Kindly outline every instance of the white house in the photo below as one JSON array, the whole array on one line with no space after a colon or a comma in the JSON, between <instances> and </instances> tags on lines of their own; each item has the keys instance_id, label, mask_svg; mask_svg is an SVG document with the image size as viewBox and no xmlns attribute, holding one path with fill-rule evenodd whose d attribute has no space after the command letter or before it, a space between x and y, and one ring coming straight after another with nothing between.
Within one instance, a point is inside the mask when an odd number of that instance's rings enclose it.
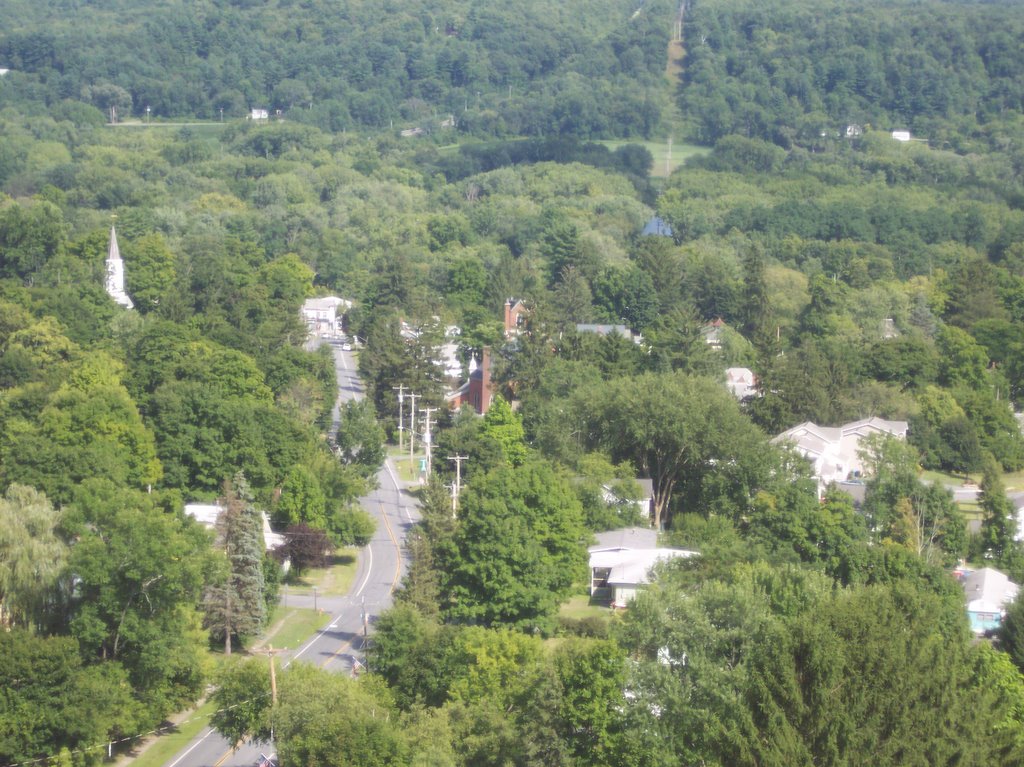
<instances>
[{"instance_id":1,"label":"white house","mask_svg":"<svg viewBox=\"0 0 1024 767\"><path fill-rule=\"evenodd\" d=\"M269 114L267 109L254 108L251 109L250 118L252 120L269 120Z\"/></svg>"},{"instance_id":2,"label":"white house","mask_svg":"<svg viewBox=\"0 0 1024 767\"><path fill-rule=\"evenodd\" d=\"M810 422L804 422L782 433L771 441L775 444L789 441L812 465L814 474L818 477L819 494L823 494L826 488L832 483L861 477L864 470L859 454L862 439L872 434L884 433L904 440L909 426L906 421L890 421L875 417L871 417L836 427L823 427Z\"/></svg>"},{"instance_id":3,"label":"white house","mask_svg":"<svg viewBox=\"0 0 1024 767\"><path fill-rule=\"evenodd\" d=\"M736 399L743 400L756 395L756 378L753 372L747 368L741 367L726 368L726 386Z\"/></svg>"},{"instance_id":4,"label":"white house","mask_svg":"<svg viewBox=\"0 0 1024 767\"><path fill-rule=\"evenodd\" d=\"M991 568L983 568L965 575L962 581L966 603L966 607L972 630L979 635L998 628L1005 614L1005 608L1015 600L1020 587L1011 581L1004 573Z\"/></svg>"},{"instance_id":5,"label":"white house","mask_svg":"<svg viewBox=\"0 0 1024 767\"><path fill-rule=\"evenodd\" d=\"M612 607L626 607L642 587L650 582L651 571L657 564L676 558L694 557L698 552L679 549L660 548L656 546L657 532L647 528L626 528L597 534L598 543L588 549L591 575L590 597L609 598Z\"/></svg>"},{"instance_id":6,"label":"white house","mask_svg":"<svg viewBox=\"0 0 1024 767\"><path fill-rule=\"evenodd\" d=\"M722 349L722 337L723 329L727 326L721 318L717 318L701 328L701 333L706 343L713 349L718 350Z\"/></svg>"},{"instance_id":7,"label":"white house","mask_svg":"<svg viewBox=\"0 0 1024 767\"><path fill-rule=\"evenodd\" d=\"M342 320L344 315L353 305L351 301L334 296L328 296L319 298L311 298L306 300L301 309L302 316L311 335L333 336L342 331Z\"/></svg>"},{"instance_id":8,"label":"white house","mask_svg":"<svg viewBox=\"0 0 1024 767\"><path fill-rule=\"evenodd\" d=\"M891 132L891 138L898 141L903 142L909 142L911 139L911 135L909 131L901 130L895 130Z\"/></svg>"},{"instance_id":9,"label":"white house","mask_svg":"<svg viewBox=\"0 0 1024 767\"><path fill-rule=\"evenodd\" d=\"M184 505L184 512L208 529L214 529L218 518L224 508L216 504L205 504L193 503ZM266 550L270 551L279 547L285 543L284 536L272 531L266 511L262 512L263 535Z\"/></svg>"},{"instance_id":10,"label":"white house","mask_svg":"<svg viewBox=\"0 0 1024 767\"><path fill-rule=\"evenodd\" d=\"M653 480L649 478L639 478L633 480L640 488L640 497L636 499L623 498L619 489L612 483L602 485L601 491L602 499L608 505L623 505L627 504L634 505L643 519L653 519L653 508L654 501ZM652 535L656 536L655 531L651 530Z\"/></svg>"},{"instance_id":11,"label":"white house","mask_svg":"<svg viewBox=\"0 0 1024 767\"><path fill-rule=\"evenodd\" d=\"M1014 539L1018 542L1024 541L1024 491L1007 492L1007 496L1014 508L1013 515L1016 521L1017 529Z\"/></svg>"}]
</instances>

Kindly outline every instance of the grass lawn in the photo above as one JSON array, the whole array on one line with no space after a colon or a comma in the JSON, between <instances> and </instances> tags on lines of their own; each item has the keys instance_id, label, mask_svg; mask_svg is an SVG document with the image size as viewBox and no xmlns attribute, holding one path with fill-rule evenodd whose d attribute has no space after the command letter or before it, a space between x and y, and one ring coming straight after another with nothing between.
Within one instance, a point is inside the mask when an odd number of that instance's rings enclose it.
<instances>
[{"instance_id":1,"label":"grass lawn","mask_svg":"<svg viewBox=\"0 0 1024 767\"><path fill-rule=\"evenodd\" d=\"M290 607L286 608L279 605L275 610L267 633L259 642L257 646L262 647L271 645L276 649L295 649L325 626L332 616L326 613L319 613L311 609Z\"/></svg>"},{"instance_id":2,"label":"grass lawn","mask_svg":"<svg viewBox=\"0 0 1024 767\"><path fill-rule=\"evenodd\" d=\"M600 618L610 621L612 614L610 608L604 605L591 604L589 595L575 595L560 606L558 616L576 620L587 618Z\"/></svg>"},{"instance_id":3,"label":"grass lawn","mask_svg":"<svg viewBox=\"0 0 1024 767\"><path fill-rule=\"evenodd\" d=\"M185 720L173 728L173 730L153 740L146 746L144 751L136 758L127 757L133 767L162 767L170 758L187 745L189 741L208 725L210 719L216 708L212 701L208 701L187 716Z\"/></svg>"},{"instance_id":4,"label":"grass lawn","mask_svg":"<svg viewBox=\"0 0 1024 767\"><path fill-rule=\"evenodd\" d=\"M647 148L655 159L650 176L663 179L680 166L690 157L710 153L711 148L682 143L673 143L671 150L671 158L668 157L668 143L651 141L635 140L608 140L595 142L606 145L611 151L628 144L636 144Z\"/></svg>"},{"instance_id":5,"label":"grass lawn","mask_svg":"<svg viewBox=\"0 0 1024 767\"><path fill-rule=\"evenodd\" d=\"M388 454L392 457L399 479L404 482L413 482L418 480L420 473L419 469L420 461L422 456L417 454L410 463L408 449L402 450L392 445L388 449Z\"/></svg>"},{"instance_id":6,"label":"grass lawn","mask_svg":"<svg viewBox=\"0 0 1024 767\"><path fill-rule=\"evenodd\" d=\"M288 594L311 594L313 585L317 588L318 594L326 596L343 596L348 593L355 578L357 555L357 550L349 548L338 548L331 557L327 567L310 569L296 582L288 585Z\"/></svg>"},{"instance_id":7,"label":"grass lawn","mask_svg":"<svg viewBox=\"0 0 1024 767\"><path fill-rule=\"evenodd\" d=\"M1007 491L1020 490L1024 489L1024 471L1018 471L1016 472L1008 472L1003 475L1003 481Z\"/></svg>"},{"instance_id":8,"label":"grass lawn","mask_svg":"<svg viewBox=\"0 0 1024 767\"><path fill-rule=\"evenodd\" d=\"M965 483L965 479L963 475L955 475L932 470L924 470L920 476L921 481L958 486ZM970 475L970 481L975 483L980 482L981 474Z\"/></svg>"}]
</instances>

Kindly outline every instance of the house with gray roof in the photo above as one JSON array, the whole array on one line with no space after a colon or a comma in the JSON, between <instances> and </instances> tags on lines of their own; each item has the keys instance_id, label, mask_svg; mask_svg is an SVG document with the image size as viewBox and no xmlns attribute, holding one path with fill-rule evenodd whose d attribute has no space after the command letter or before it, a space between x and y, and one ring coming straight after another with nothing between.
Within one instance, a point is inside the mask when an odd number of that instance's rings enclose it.
<instances>
[{"instance_id":1,"label":"house with gray roof","mask_svg":"<svg viewBox=\"0 0 1024 767\"><path fill-rule=\"evenodd\" d=\"M597 535L598 543L588 549L591 575L590 592L592 599L607 600L612 608L624 608L644 586L650 583L652 572L656 565L677 558L688 558L699 554L695 551L657 547L657 532L651 529L634 527L604 532Z\"/></svg>"},{"instance_id":2,"label":"house with gray roof","mask_svg":"<svg viewBox=\"0 0 1024 767\"><path fill-rule=\"evenodd\" d=\"M1005 614L1007 606L1015 600L1020 587L1011 581L1005 574L992 568L983 568L965 575L962 581L962 585L965 595L966 607L972 631L979 636L998 629Z\"/></svg>"},{"instance_id":3,"label":"house with gray roof","mask_svg":"<svg viewBox=\"0 0 1024 767\"><path fill-rule=\"evenodd\" d=\"M862 440L869 435L883 433L905 440L908 429L907 421L894 421L873 417L834 427L825 427L809 422L800 423L771 440L774 444L789 443L811 463L813 472L818 477L819 495L823 495L830 484L860 478L865 471L859 454Z\"/></svg>"}]
</instances>

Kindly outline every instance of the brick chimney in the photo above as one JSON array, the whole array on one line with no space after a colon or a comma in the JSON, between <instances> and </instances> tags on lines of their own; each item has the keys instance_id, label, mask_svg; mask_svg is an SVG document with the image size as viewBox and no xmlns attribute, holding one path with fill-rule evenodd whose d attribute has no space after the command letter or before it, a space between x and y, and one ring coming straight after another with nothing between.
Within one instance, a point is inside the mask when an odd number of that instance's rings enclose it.
<instances>
[{"instance_id":1,"label":"brick chimney","mask_svg":"<svg viewBox=\"0 0 1024 767\"><path fill-rule=\"evenodd\" d=\"M505 303L504 308L504 328L506 337L508 337L515 328L515 324L512 317L512 309L513 303L511 298L508 298Z\"/></svg>"},{"instance_id":2,"label":"brick chimney","mask_svg":"<svg viewBox=\"0 0 1024 767\"><path fill-rule=\"evenodd\" d=\"M491 403L491 348L485 345L482 350L482 355L480 367L481 378L480 401L479 413L482 415L486 413Z\"/></svg>"}]
</instances>

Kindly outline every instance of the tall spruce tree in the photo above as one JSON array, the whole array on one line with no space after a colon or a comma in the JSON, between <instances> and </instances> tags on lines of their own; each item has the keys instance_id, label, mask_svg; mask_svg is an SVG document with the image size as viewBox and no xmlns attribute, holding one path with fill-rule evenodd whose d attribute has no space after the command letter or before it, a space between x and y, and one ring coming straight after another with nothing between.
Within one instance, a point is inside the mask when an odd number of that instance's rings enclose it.
<instances>
[{"instance_id":1,"label":"tall spruce tree","mask_svg":"<svg viewBox=\"0 0 1024 767\"><path fill-rule=\"evenodd\" d=\"M254 506L252 495L244 475L239 471L231 482L225 482L224 493L220 501L222 509L217 521L217 545L224 553L227 560L228 574L224 581L208 589L205 598L206 624L214 638L223 638L225 654L230 654L233 635L238 637L255 634L263 627L266 617L266 606L263 598L265 585L263 569L264 545L261 512Z\"/></svg>"},{"instance_id":2,"label":"tall spruce tree","mask_svg":"<svg viewBox=\"0 0 1024 767\"><path fill-rule=\"evenodd\" d=\"M979 502L984 514L981 530L983 548L985 552L990 552L995 559L1000 560L1014 551L1017 524L1013 514L1013 507L1006 495L999 465L991 455L986 456Z\"/></svg>"}]
</instances>

